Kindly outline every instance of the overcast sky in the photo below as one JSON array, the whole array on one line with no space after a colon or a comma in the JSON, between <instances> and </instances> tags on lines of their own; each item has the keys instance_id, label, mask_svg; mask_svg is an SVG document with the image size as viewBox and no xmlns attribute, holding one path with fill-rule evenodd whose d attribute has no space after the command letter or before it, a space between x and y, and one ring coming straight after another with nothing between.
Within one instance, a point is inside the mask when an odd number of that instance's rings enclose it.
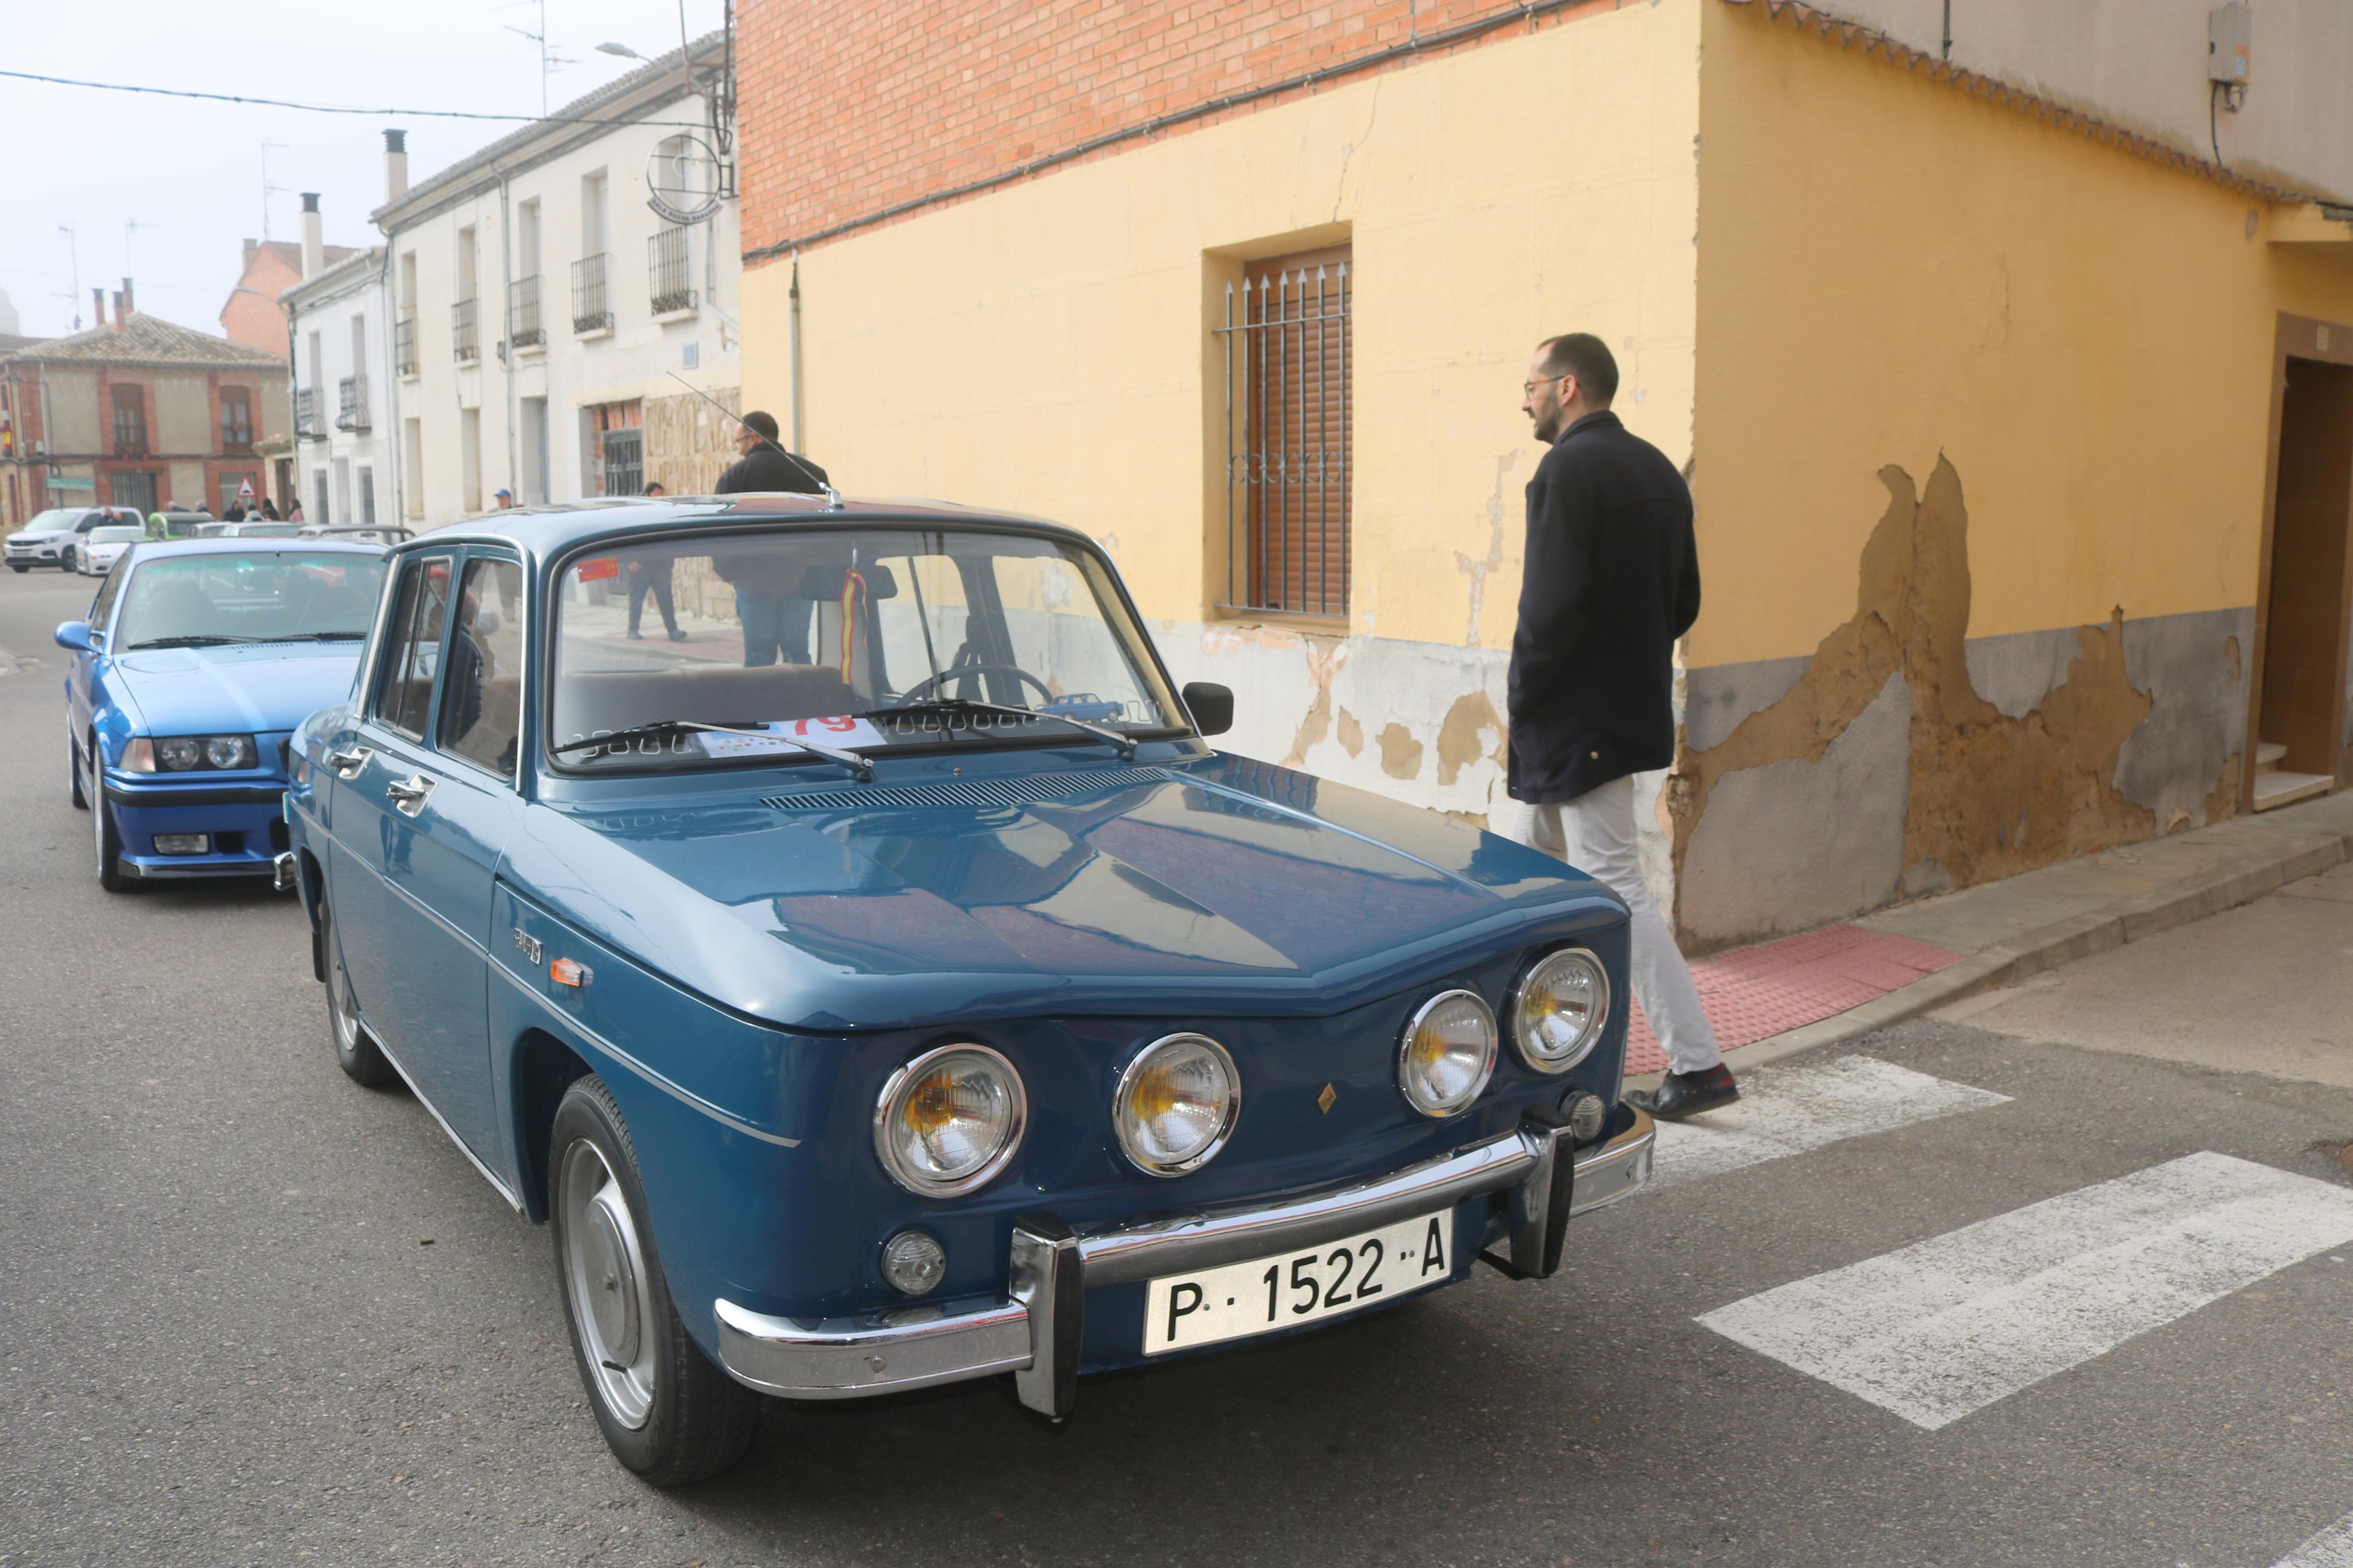
<instances>
[{"instance_id":1,"label":"overcast sky","mask_svg":"<svg viewBox=\"0 0 2353 1568\"><path fill-rule=\"evenodd\" d=\"M240 270L241 239L263 237L262 142L281 143L269 151L269 237L299 241L299 191L321 192L326 241L362 247L379 239L366 215L383 201L382 129L407 131L412 180L419 180L515 128L515 123L376 115L333 115L108 92L0 79L0 122L11 131L5 177L9 219L0 226L0 282L29 335L55 335L72 331L73 262L60 224L77 229L81 316L90 327L90 289L134 278L139 310L213 333ZM255 94L309 102L536 115L541 108L540 46L507 28L540 32L541 0L401 0L389 5L353 0L255 0L235 6L173 0L121 0L95 10L51 0L11 0L0 64L10 69L111 82ZM554 109L636 68L638 62L596 52L608 39L654 57L680 47L678 0L544 0L545 31L555 52L574 62L547 76L547 104ZM686 24L697 37L720 26L723 0L685 0Z\"/></svg>"}]
</instances>

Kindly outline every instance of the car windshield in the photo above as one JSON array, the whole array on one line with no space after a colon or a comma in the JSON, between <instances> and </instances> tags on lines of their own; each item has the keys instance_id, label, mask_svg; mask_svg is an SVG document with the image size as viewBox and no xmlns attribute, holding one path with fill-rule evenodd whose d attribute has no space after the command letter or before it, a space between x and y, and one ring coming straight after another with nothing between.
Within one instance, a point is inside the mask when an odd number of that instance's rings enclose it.
<instances>
[{"instance_id":1,"label":"car windshield","mask_svg":"<svg viewBox=\"0 0 2353 1568\"><path fill-rule=\"evenodd\" d=\"M1187 722L1109 574L1093 552L1048 537L972 529L784 529L602 548L569 562L557 581L551 741L567 765L806 756L791 740L856 751L1087 737L1085 726L1127 738L1184 730ZM628 742L600 747L575 743L643 729ZM755 734L712 734L670 722L755 731Z\"/></svg>"},{"instance_id":2,"label":"car windshield","mask_svg":"<svg viewBox=\"0 0 2353 1568\"><path fill-rule=\"evenodd\" d=\"M296 537L300 532L300 524L262 522L256 524L242 523L230 525L227 531L239 537Z\"/></svg>"},{"instance_id":3,"label":"car windshield","mask_svg":"<svg viewBox=\"0 0 2353 1568\"><path fill-rule=\"evenodd\" d=\"M20 531L30 533L52 532L71 527L81 514L81 509L49 509L37 513L23 526Z\"/></svg>"},{"instance_id":4,"label":"car windshield","mask_svg":"<svg viewBox=\"0 0 2353 1568\"><path fill-rule=\"evenodd\" d=\"M92 530L89 541L93 544L133 542L144 538L143 529L124 525L107 525Z\"/></svg>"},{"instance_id":5,"label":"car windshield","mask_svg":"<svg viewBox=\"0 0 2353 1568\"><path fill-rule=\"evenodd\" d=\"M384 572L383 559L364 553L261 550L155 558L132 557L135 568L119 609L114 650L275 640L364 638L373 619Z\"/></svg>"}]
</instances>

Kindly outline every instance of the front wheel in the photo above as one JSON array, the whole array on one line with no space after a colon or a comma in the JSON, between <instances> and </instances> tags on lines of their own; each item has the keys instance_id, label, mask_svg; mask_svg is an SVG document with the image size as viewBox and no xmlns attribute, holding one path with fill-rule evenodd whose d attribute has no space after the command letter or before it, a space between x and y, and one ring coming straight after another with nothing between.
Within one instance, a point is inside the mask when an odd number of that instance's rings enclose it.
<instances>
[{"instance_id":1,"label":"front wheel","mask_svg":"<svg viewBox=\"0 0 2353 1568\"><path fill-rule=\"evenodd\" d=\"M98 883L107 892L117 893L133 890L139 886L134 877L125 874L121 859L122 848L120 832L106 791L101 763L93 751L90 803L94 829L94 851Z\"/></svg>"},{"instance_id":2,"label":"front wheel","mask_svg":"<svg viewBox=\"0 0 2353 1568\"><path fill-rule=\"evenodd\" d=\"M371 1089L386 1089L397 1081L397 1073L361 1021L354 1003L329 907L322 900L320 910L321 936L327 971L326 990L332 1039L341 1069L354 1081Z\"/></svg>"},{"instance_id":3,"label":"front wheel","mask_svg":"<svg viewBox=\"0 0 2353 1568\"><path fill-rule=\"evenodd\" d=\"M76 809L88 809L88 800L83 788L81 774L81 758L69 728L69 769L70 801Z\"/></svg>"},{"instance_id":4,"label":"front wheel","mask_svg":"<svg viewBox=\"0 0 2353 1568\"><path fill-rule=\"evenodd\" d=\"M643 1217L647 1212L631 1141L617 1104L601 1079L592 1075L573 1082L556 1109L550 1139L550 1215L556 1265L577 1366L608 1446L623 1465L657 1488L681 1487L717 1475L740 1460L756 1435L761 1399L711 1363L680 1322Z\"/></svg>"},{"instance_id":5,"label":"front wheel","mask_svg":"<svg viewBox=\"0 0 2353 1568\"><path fill-rule=\"evenodd\" d=\"M19 574L26 574L29 570L29 563L9 563L11 570Z\"/></svg>"},{"instance_id":6,"label":"front wheel","mask_svg":"<svg viewBox=\"0 0 2353 1568\"><path fill-rule=\"evenodd\" d=\"M59 564L61 572L73 573L77 571L75 552L69 547L60 551Z\"/></svg>"}]
</instances>

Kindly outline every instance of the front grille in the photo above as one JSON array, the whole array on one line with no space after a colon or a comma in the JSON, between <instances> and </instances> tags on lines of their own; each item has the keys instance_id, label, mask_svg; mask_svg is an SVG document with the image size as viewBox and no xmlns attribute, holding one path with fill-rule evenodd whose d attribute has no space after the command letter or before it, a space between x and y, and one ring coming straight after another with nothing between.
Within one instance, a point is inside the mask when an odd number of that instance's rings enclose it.
<instances>
[{"instance_id":1,"label":"front grille","mask_svg":"<svg viewBox=\"0 0 2353 1568\"><path fill-rule=\"evenodd\" d=\"M762 797L763 804L781 812L944 805L1018 806L1042 801L1111 791L1122 787L1166 782L1175 776L1159 767L1134 766L1081 770L997 779L975 779L929 784L832 791L815 791Z\"/></svg>"}]
</instances>

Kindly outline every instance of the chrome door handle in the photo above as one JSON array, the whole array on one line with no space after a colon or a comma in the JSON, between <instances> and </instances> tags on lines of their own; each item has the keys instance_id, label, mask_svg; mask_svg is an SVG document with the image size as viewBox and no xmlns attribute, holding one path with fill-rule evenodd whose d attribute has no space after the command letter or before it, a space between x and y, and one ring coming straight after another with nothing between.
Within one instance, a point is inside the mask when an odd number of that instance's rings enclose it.
<instances>
[{"instance_id":1,"label":"chrome door handle","mask_svg":"<svg viewBox=\"0 0 2353 1568\"><path fill-rule=\"evenodd\" d=\"M355 747L341 751L331 751L324 755L324 763L341 777L346 780L355 777L374 753L371 748Z\"/></svg>"},{"instance_id":2,"label":"chrome door handle","mask_svg":"<svg viewBox=\"0 0 2353 1568\"><path fill-rule=\"evenodd\" d=\"M418 816L436 782L417 773L407 780L395 781L386 785L386 795L394 803L396 810L412 817Z\"/></svg>"}]
</instances>

